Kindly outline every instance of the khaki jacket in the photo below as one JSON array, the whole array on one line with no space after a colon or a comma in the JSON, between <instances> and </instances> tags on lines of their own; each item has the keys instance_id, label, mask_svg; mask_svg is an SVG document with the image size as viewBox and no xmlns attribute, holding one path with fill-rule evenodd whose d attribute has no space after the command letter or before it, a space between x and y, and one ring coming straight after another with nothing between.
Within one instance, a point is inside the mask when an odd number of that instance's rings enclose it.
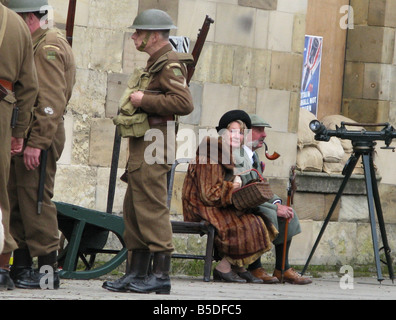
<instances>
[{"instance_id":1,"label":"khaki jacket","mask_svg":"<svg viewBox=\"0 0 396 320\"><path fill-rule=\"evenodd\" d=\"M39 93L37 98L33 121L30 130L30 135L27 145L45 150L49 148L59 125L63 120L63 116L68 102L72 94L72 90L75 83L76 67L73 54L70 46L65 38L61 35L59 30L55 29L40 29L34 32L32 36L33 40L35 63L38 75L39 87Z\"/></svg>"},{"instance_id":2,"label":"khaki jacket","mask_svg":"<svg viewBox=\"0 0 396 320\"><path fill-rule=\"evenodd\" d=\"M14 12L0 4L0 21L2 21L3 11L7 9L7 24L5 33L0 50L0 79L8 81L13 83L16 101L19 109L19 114L16 125L12 132L13 137L23 138L31 117L31 110L37 95L38 90L36 69L34 64L32 46L32 42L29 30L25 22ZM2 110L2 124L6 125L10 125L11 121L12 105L5 100L0 103ZM5 114L4 107L7 111Z\"/></svg>"},{"instance_id":3,"label":"khaki jacket","mask_svg":"<svg viewBox=\"0 0 396 320\"><path fill-rule=\"evenodd\" d=\"M161 70L154 75L149 84L142 100L141 108L150 115L168 116L171 115L187 115L193 111L193 103L192 98L186 79L187 72L185 67L179 60L177 53L173 51L171 45L169 44L159 50L152 56L149 59L147 63L146 70L147 71L155 64L160 57L166 54L168 58L167 62Z\"/></svg>"}]
</instances>

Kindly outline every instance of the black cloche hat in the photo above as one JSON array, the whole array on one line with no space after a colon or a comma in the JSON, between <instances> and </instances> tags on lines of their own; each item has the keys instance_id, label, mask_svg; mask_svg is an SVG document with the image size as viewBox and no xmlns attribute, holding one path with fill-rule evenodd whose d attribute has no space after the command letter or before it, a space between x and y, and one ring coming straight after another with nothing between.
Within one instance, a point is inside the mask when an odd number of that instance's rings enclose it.
<instances>
[{"instance_id":1,"label":"black cloche hat","mask_svg":"<svg viewBox=\"0 0 396 320\"><path fill-rule=\"evenodd\" d=\"M216 128L217 131L227 128L228 124L234 121L239 120L240 120L245 123L248 129L251 129L251 120L249 116L245 111L237 109L238 110L232 110L227 112L221 117L219 121L219 125Z\"/></svg>"}]
</instances>

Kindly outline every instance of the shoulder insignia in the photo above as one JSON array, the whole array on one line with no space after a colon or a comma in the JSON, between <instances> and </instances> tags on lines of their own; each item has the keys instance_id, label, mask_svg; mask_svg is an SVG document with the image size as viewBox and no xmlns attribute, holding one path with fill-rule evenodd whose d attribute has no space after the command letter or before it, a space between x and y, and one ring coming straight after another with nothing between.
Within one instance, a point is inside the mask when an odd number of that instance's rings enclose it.
<instances>
[{"instance_id":1,"label":"shoulder insignia","mask_svg":"<svg viewBox=\"0 0 396 320\"><path fill-rule=\"evenodd\" d=\"M181 69L181 67L180 63L171 63L165 67L168 69L172 68L173 72L175 76L183 76Z\"/></svg>"},{"instance_id":2,"label":"shoulder insignia","mask_svg":"<svg viewBox=\"0 0 396 320\"><path fill-rule=\"evenodd\" d=\"M49 106L44 108L44 113L48 114L49 115L53 115L54 113L54 111L52 107Z\"/></svg>"},{"instance_id":3,"label":"shoulder insignia","mask_svg":"<svg viewBox=\"0 0 396 320\"><path fill-rule=\"evenodd\" d=\"M175 76L182 76L183 75L180 69L178 68L173 68L173 72Z\"/></svg>"},{"instance_id":4,"label":"shoulder insignia","mask_svg":"<svg viewBox=\"0 0 396 320\"><path fill-rule=\"evenodd\" d=\"M187 82L185 78L184 77L183 82L175 81L177 80L169 79L169 80L171 84L180 86L184 88L188 87L187 86Z\"/></svg>"},{"instance_id":5,"label":"shoulder insignia","mask_svg":"<svg viewBox=\"0 0 396 320\"><path fill-rule=\"evenodd\" d=\"M48 51L47 50L46 55L47 60L56 60L56 52L54 51Z\"/></svg>"},{"instance_id":6,"label":"shoulder insignia","mask_svg":"<svg viewBox=\"0 0 396 320\"><path fill-rule=\"evenodd\" d=\"M175 63L171 63L167 65L168 70L170 68L178 67L176 68L181 68L181 67L180 63L174 62Z\"/></svg>"},{"instance_id":7,"label":"shoulder insignia","mask_svg":"<svg viewBox=\"0 0 396 320\"><path fill-rule=\"evenodd\" d=\"M52 48L50 49L55 49L59 51L61 49L59 47L52 45L47 45L43 46L43 49Z\"/></svg>"}]
</instances>

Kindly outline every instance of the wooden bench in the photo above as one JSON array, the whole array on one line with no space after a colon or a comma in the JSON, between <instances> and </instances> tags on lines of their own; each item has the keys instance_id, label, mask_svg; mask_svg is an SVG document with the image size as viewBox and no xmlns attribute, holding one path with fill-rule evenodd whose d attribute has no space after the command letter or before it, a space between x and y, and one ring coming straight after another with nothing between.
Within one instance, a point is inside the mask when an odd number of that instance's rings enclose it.
<instances>
[{"instance_id":1,"label":"wooden bench","mask_svg":"<svg viewBox=\"0 0 396 320\"><path fill-rule=\"evenodd\" d=\"M205 255L184 254L174 253L172 254L172 258L187 259L200 259L205 261L204 266L204 275L203 280L207 282L210 281L211 270L212 268L212 263L214 259L214 243L215 229L212 225L205 221L198 222L194 222L178 221L173 220L171 221L173 233L178 234L198 234L202 236L206 235L207 237L206 250ZM182 163L187 163L192 159L186 158L181 158L176 160L172 166L171 170L168 175L168 195L167 204L169 209L171 203L173 191L174 178L177 166Z\"/></svg>"}]
</instances>

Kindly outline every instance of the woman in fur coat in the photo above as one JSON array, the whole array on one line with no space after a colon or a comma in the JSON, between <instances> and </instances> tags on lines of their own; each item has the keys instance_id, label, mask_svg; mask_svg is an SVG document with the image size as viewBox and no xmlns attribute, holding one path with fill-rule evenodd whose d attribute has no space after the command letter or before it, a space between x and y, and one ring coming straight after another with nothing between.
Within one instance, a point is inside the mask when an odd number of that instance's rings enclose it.
<instances>
[{"instance_id":1,"label":"woman in fur coat","mask_svg":"<svg viewBox=\"0 0 396 320\"><path fill-rule=\"evenodd\" d=\"M234 175L234 163L232 157L232 149L240 147L243 141L243 130L252 126L249 116L243 110L232 110L223 115L217 128L220 135L219 138L208 137L204 138L197 151L195 160L190 163L184 183L182 196L183 206L183 213L185 221L197 221L206 220L216 228L215 245L222 259L213 271L214 281L241 282L250 282L261 283L262 281L249 273L244 267L254 261L264 253L271 249L273 239L277 236L278 232L271 222L263 217L251 213L241 212L234 207L232 201L232 192L241 186L241 181L239 177Z\"/></svg>"}]
</instances>

